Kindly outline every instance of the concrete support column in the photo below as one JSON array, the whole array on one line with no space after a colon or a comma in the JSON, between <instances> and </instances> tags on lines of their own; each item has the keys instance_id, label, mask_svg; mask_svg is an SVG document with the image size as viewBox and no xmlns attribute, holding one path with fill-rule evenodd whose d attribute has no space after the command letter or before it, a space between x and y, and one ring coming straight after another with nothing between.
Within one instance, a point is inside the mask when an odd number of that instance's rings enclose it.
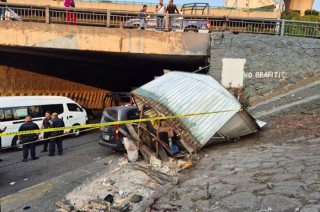
<instances>
[{"instance_id":1,"label":"concrete support column","mask_svg":"<svg viewBox=\"0 0 320 212\"><path fill-rule=\"evenodd\" d=\"M110 28L110 23L111 11L109 10L107 10L107 27Z\"/></svg>"},{"instance_id":2,"label":"concrete support column","mask_svg":"<svg viewBox=\"0 0 320 212\"><path fill-rule=\"evenodd\" d=\"M166 13L166 17L165 26L165 30L168 31L170 30L170 20L169 13Z\"/></svg>"},{"instance_id":3,"label":"concrete support column","mask_svg":"<svg viewBox=\"0 0 320 212\"><path fill-rule=\"evenodd\" d=\"M45 7L45 11L46 23L49 24L50 22L50 15L49 11L50 5L46 5Z\"/></svg>"}]
</instances>

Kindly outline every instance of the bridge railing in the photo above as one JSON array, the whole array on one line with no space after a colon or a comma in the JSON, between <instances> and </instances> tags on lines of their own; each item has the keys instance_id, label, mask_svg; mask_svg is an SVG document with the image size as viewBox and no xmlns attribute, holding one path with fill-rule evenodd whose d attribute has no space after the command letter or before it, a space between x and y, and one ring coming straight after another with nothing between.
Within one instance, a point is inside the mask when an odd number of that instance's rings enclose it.
<instances>
[{"instance_id":1,"label":"bridge railing","mask_svg":"<svg viewBox=\"0 0 320 212\"><path fill-rule=\"evenodd\" d=\"M66 24L72 24L89 26L112 27L135 28L139 28L142 24L146 24L146 29L150 29L168 31L172 30L179 31L198 31L194 25L192 29L192 20L196 24L198 21L207 25L210 31L231 31L237 33L245 33L268 34L287 36L295 36L315 38L320 38L320 22L308 22L287 20L267 19L226 17L180 14L171 14L161 15L153 13L142 13L130 11L121 11L97 9L66 8L60 7L52 7L48 5L30 5L14 4L0 3L0 12L6 9L5 19L47 23ZM186 20L191 21L186 25ZM17 14L19 18L14 18Z\"/></svg>"}]
</instances>

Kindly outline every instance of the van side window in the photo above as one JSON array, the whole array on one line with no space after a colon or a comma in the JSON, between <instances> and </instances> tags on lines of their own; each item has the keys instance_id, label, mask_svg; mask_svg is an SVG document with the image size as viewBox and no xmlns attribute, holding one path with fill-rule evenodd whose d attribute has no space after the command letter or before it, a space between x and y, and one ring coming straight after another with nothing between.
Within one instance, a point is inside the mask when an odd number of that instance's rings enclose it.
<instances>
[{"instance_id":1,"label":"van side window","mask_svg":"<svg viewBox=\"0 0 320 212\"><path fill-rule=\"evenodd\" d=\"M34 118L41 117L40 106L30 106L28 107L29 115L30 116L32 117L30 118Z\"/></svg>"},{"instance_id":2,"label":"van side window","mask_svg":"<svg viewBox=\"0 0 320 212\"><path fill-rule=\"evenodd\" d=\"M54 104L50 105L41 105L41 116L43 117L45 116L45 112L48 111L50 111L52 113L56 112L58 115L64 112L63 105L61 104Z\"/></svg>"},{"instance_id":3,"label":"van side window","mask_svg":"<svg viewBox=\"0 0 320 212\"><path fill-rule=\"evenodd\" d=\"M1 109L0 112L0 121L4 121L5 117L4 116L4 110Z\"/></svg>"},{"instance_id":4,"label":"van side window","mask_svg":"<svg viewBox=\"0 0 320 212\"><path fill-rule=\"evenodd\" d=\"M13 119L15 120L24 119L27 115L28 117L28 108L26 107L20 107L16 108L12 108L13 114Z\"/></svg>"},{"instance_id":5,"label":"van side window","mask_svg":"<svg viewBox=\"0 0 320 212\"><path fill-rule=\"evenodd\" d=\"M13 119L12 110L10 109L6 109L5 108L4 113L5 120L12 120Z\"/></svg>"},{"instance_id":6,"label":"van side window","mask_svg":"<svg viewBox=\"0 0 320 212\"><path fill-rule=\"evenodd\" d=\"M77 104L71 103L67 103L67 106L69 111L78 112L82 112L83 111L82 108L80 108Z\"/></svg>"}]
</instances>

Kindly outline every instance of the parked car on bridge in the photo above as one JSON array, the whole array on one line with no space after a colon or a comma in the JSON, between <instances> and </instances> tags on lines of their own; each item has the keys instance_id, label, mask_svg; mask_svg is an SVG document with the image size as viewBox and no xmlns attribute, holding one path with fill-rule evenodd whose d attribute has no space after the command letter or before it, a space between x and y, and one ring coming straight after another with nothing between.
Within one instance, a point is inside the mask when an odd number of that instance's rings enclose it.
<instances>
[{"instance_id":1,"label":"parked car on bridge","mask_svg":"<svg viewBox=\"0 0 320 212\"><path fill-rule=\"evenodd\" d=\"M177 17L173 17L170 21L170 30L175 31L182 31L186 32L190 31L197 32L210 32L210 27L211 23L212 22L205 19L185 18L181 17L175 18ZM188 4L184 4L181 9L181 13L184 15L208 15L209 11L209 4L205 3L190 3ZM158 27L157 24L157 17L149 17L151 18L146 18L146 25L144 28L147 30L163 30L166 28L164 27ZM125 22L124 28L136 28L140 27L140 25L141 19L137 18L133 19L129 19L129 20ZM164 23L166 22L164 16Z\"/></svg>"}]
</instances>

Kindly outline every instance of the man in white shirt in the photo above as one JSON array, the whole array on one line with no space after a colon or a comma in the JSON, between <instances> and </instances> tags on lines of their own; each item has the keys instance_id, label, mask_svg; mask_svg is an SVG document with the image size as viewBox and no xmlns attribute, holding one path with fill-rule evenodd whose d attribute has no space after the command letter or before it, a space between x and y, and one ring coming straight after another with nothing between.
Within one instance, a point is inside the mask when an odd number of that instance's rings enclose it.
<instances>
[{"instance_id":1,"label":"man in white shirt","mask_svg":"<svg viewBox=\"0 0 320 212\"><path fill-rule=\"evenodd\" d=\"M163 5L163 0L159 0L159 4L156 7L155 13L156 12L158 14L164 14L166 9L165 8L164 3ZM158 16L157 19L157 27L161 28L164 27L164 16Z\"/></svg>"}]
</instances>

